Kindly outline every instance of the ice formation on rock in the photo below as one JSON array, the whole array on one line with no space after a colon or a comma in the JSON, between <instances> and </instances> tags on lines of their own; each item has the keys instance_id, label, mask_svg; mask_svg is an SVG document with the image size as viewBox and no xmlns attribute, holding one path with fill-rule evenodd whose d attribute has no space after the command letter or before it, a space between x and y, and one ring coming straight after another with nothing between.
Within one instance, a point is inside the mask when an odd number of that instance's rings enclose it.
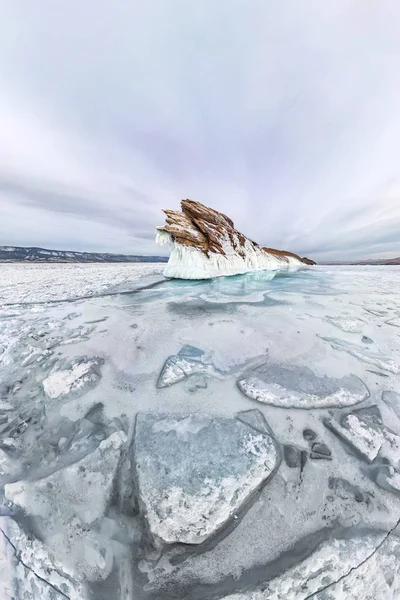
<instances>
[{"instance_id":1,"label":"ice formation on rock","mask_svg":"<svg viewBox=\"0 0 400 600\"><path fill-rule=\"evenodd\" d=\"M250 398L266 404L288 408L301 408L305 409L331 407L342 407L354 405L366 399L369 395L368 389L362 381L354 375L348 375L339 379L317 376L308 367L283 367L275 365L264 365L238 380L238 386L243 393Z\"/></svg>"},{"instance_id":2,"label":"ice formation on rock","mask_svg":"<svg viewBox=\"0 0 400 600\"><path fill-rule=\"evenodd\" d=\"M215 418L197 414L177 417L139 413L136 420L135 441L135 461L138 480L139 498L152 535L165 543L200 544L221 529L249 499L252 494L273 474L280 462L280 454L276 442L269 434L261 432L239 419ZM263 421L262 414L256 416L257 421Z\"/></svg>"},{"instance_id":3,"label":"ice formation on rock","mask_svg":"<svg viewBox=\"0 0 400 600\"><path fill-rule=\"evenodd\" d=\"M208 279L213 277L234 275L254 271L267 270L296 269L314 262L290 252L261 247L235 229L234 224L230 218L225 215L192 200L182 200L181 205L182 211L164 210L167 216L166 225L158 227L156 231L156 241L160 244L166 244L171 246L171 254L164 273L165 277L188 279Z\"/></svg>"}]
</instances>

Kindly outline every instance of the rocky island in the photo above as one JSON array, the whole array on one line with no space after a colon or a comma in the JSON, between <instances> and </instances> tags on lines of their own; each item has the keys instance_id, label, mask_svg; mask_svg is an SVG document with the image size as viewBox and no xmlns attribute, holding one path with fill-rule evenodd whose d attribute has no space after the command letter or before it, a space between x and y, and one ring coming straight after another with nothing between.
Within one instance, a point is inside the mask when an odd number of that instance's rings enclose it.
<instances>
[{"instance_id":1,"label":"rocky island","mask_svg":"<svg viewBox=\"0 0 400 600\"><path fill-rule=\"evenodd\" d=\"M165 277L188 279L208 279L213 277L234 275L255 271L269 270L273 271L282 270L295 270L303 266L316 264L311 259L303 258L292 252L263 247L248 238L236 229L232 220L224 214L195 201L187 199L181 202L181 211L169 210L164 210L166 216L166 224L156 228L156 241L160 244L166 244L171 246L171 254L164 273Z\"/></svg>"}]
</instances>

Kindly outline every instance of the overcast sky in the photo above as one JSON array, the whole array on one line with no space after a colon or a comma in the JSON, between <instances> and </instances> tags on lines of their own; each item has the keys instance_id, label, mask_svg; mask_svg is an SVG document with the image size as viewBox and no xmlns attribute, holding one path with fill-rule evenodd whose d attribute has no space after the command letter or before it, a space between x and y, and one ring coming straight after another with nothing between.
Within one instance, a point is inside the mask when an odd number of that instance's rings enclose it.
<instances>
[{"instance_id":1,"label":"overcast sky","mask_svg":"<svg viewBox=\"0 0 400 600\"><path fill-rule=\"evenodd\" d=\"M193 198L227 213L242 232L264 245L287 249L322 260L400 255L400 0L336 0L329 2L313 0L0 0L0 245L34 245L54 248L152 254L166 252L154 245L154 227L163 223L161 208L178 208L180 199Z\"/></svg>"}]
</instances>

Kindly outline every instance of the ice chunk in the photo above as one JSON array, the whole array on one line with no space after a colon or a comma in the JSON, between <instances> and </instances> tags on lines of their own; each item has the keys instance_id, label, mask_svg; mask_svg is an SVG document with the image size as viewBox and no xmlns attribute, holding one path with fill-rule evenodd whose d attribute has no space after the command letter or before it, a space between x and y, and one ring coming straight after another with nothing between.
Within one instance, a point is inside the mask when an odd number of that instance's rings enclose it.
<instances>
[{"instance_id":1,"label":"ice chunk","mask_svg":"<svg viewBox=\"0 0 400 600\"><path fill-rule=\"evenodd\" d=\"M366 461L371 462L375 460L379 454L380 457L385 459L390 463L398 464L400 460L400 437L377 421L375 415L373 420L370 414L365 415L361 412L359 413L351 413L343 417L340 424L332 420L326 419L323 423L341 439L346 442L363 457Z\"/></svg>"},{"instance_id":2,"label":"ice chunk","mask_svg":"<svg viewBox=\"0 0 400 600\"><path fill-rule=\"evenodd\" d=\"M23 354L23 358L21 364L22 368L23 367L29 366L35 363L39 364L46 360L53 352L49 349L44 349L37 347L30 346Z\"/></svg>"},{"instance_id":3,"label":"ice chunk","mask_svg":"<svg viewBox=\"0 0 400 600\"><path fill-rule=\"evenodd\" d=\"M6 498L26 510L28 514L40 516L45 519L60 518L64 525L77 515L83 523L90 524L104 515L107 506L111 497L114 478L125 436L120 432L114 432L110 437L100 443L98 448L77 462L38 480L23 480L5 485L5 494Z\"/></svg>"},{"instance_id":4,"label":"ice chunk","mask_svg":"<svg viewBox=\"0 0 400 600\"><path fill-rule=\"evenodd\" d=\"M380 432L370 427L354 415L349 415L342 420L342 425L328 419L324 421L325 425L342 439L352 446L357 452L361 454L364 459L371 462L377 457L383 443L383 437Z\"/></svg>"},{"instance_id":5,"label":"ice chunk","mask_svg":"<svg viewBox=\"0 0 400 600\"><path fill-rule=\"evenodd\" d=\"M167 387L179 382L192 375L199 374L210 375L216 377L220 377L220 375L211 364L205 364L200 361L201 355L197 353L193 354L193 351L183 355L180 353L189 347L185 346L178 355L170 356L166 361L161 372L156 386L159 388Z\"/></svg>"},{"instance_id":6,"label":"ice chunk","mask_svg":"<svg viewBox=\"0 0 400 600\"><path fill-rule=\"evenodd\" d=\"M94 358L80 357L64 367L57 365L43 382L43 387L46 395L52 399L62 398L70 394L81 395L98 383L101 377L100 366L104 363L103 359L96 357Z\"/></svg>"},{"instance_id":7,"label":"ice chunk","mask_svg":"<svg viewBox=\"0 0 400 600\"><path fill-rule=\"evenodd\" d=\"M371 405L373 406L364 407L357 409L352 409L352 413L357 416L362 417L365 421L373 423L379 425L383 424L381 412L377 405Z\"/></svg>"},{"instance_id":8,"label":"ice chunk","mask_svg":"<svg viewBox=\"0 0 400 600\"><path fill-rule=\"evenodd\" d=\"M166 543L200 544L222 528L246 502L254 491L267 481L279 464L280 456L276 443L270 435L260 433L238 419L214 418L197 414L177 417L139 413L136 420L135 441L135 461L138 479L139 497L152 535Z\"/></svg>"},{"instance_id":9,"label":"ice chunk","mask_svg":"<svg viewBox=\"0 0 400 600\"><path fill-rule=\"evenodd\" d=\"M275 365L263 366L263 371L253 370L254 375L246 376L238 380L238 386L245 395L252 399L263 403L286 408L302 408L307 409L314 408L351 406L364 400L370 395L364 383L354 375L348 375L340 379L326 377L319 377L307 367L283 367Z\"/></svg>"},{"instance_id":10,"label":"ice chunk","mask_svg":"<svg viewBox=\"0 0 400 600\"><path fill-rule=\"evenodd\" d=\"M356 318L347 318L327 316L326 319L329 322L339 328L343 331L351 333L357 333L361 332L365 322L360 319Z\"/></svg>"},{"instance_id":11,"label":"ice chunk","mask_svg":"<svg viewBox=\"0 0 400 600\"><path fill-rule=\"evenodd\" d=\"M393 359L378 350L373 351L368 348L336 338L326 337L322 337L320 338L329 343L335 349L342 351L344 351L358 359L369 364L372 364L386 371L396 374L400 373L400 365Z\"/></svg>"}]
</instances>

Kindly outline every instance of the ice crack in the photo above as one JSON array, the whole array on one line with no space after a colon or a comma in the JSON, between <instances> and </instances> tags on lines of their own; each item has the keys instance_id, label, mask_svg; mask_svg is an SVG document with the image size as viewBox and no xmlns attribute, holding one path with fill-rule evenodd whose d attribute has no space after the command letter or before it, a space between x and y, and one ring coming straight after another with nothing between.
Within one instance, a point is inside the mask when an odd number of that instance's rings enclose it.
<instances>
[{"instance_id":1,"label":"ice crack","mask_svg":"<svg viewBox=\"0 0 400 600\"><path fill-rule=\"evenodd\" d=\"M381 541L371 553L355 567L350 568L350 570L335 581L330 583L309 595L303 600L310 600L314 598L317 598L319 594L336 585L348 577L351 573L356 571L368 562L379 550L383 545L389 538L394 531L400 524L400 516L395 524L386 534Z\"/></svg>"},{"instance_id":2,"label":"ice crack","mask_svg":"<svg viewBox=\"0 0 400 600\"><path fill-rule=\"evenodd\" d=\"M36 571L23 561L21 557L21 553L16 547L1 527L0 526L0 531L3 535L7 542L9 543L13 550L16 560L42 582L46 584L58 593L68 600L71 600L70 596L69 596L63 592L58 588L35 572Z\"/></svg>"}]
</instances>

